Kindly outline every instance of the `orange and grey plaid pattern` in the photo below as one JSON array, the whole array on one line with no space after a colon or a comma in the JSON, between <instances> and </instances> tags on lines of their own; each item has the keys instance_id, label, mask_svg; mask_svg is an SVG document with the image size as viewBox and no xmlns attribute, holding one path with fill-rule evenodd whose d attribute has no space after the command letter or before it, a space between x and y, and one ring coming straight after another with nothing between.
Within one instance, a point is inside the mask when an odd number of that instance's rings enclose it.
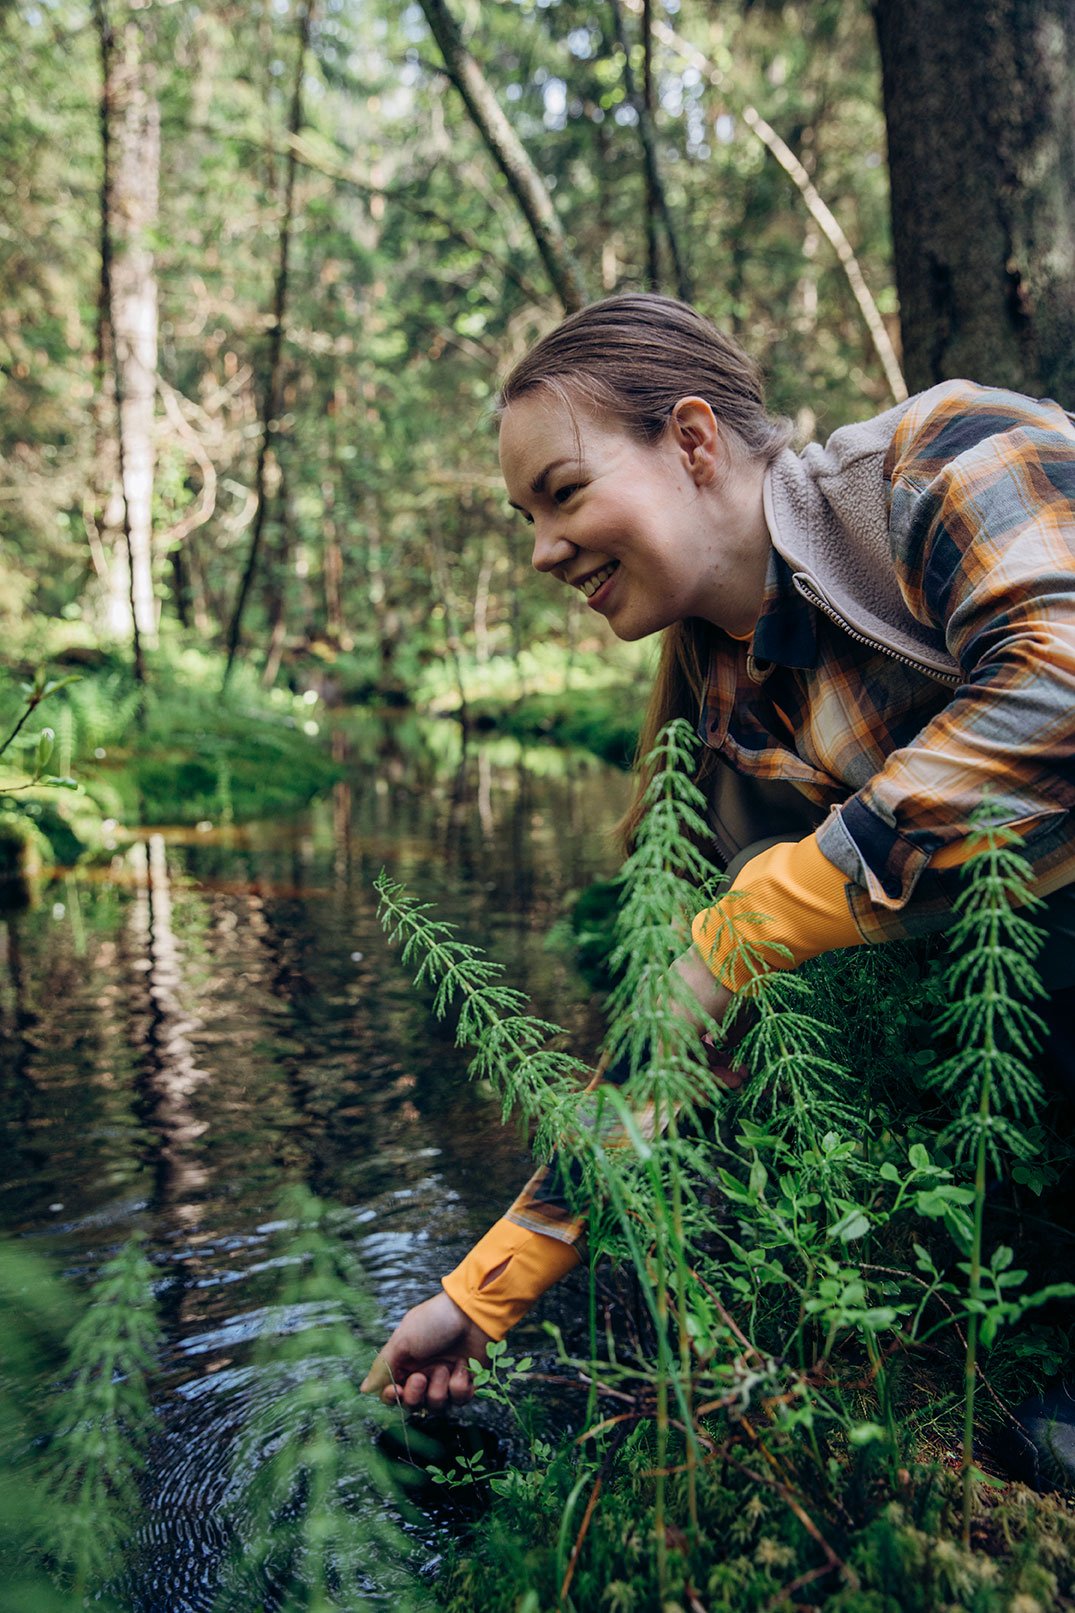
<instances>
[{"instance_id":1,"label":"orange and grey plaid pattern","mask_svg":"<svg viewBox=\"0 0 1075 1613\"><path fill-rule=\"evenodd\" d=\"M1044 895L1075 879L1075 838L1068 820L1075 794L1075 424L1057 405L965 383L958 393L913 403L898 425L884 466L891 552L903 599L915 618L940 630L963 677L958 687L947 687L883 650L857 642L797 594L785 564L776 556L752 645L728 643L715 653L699 730L737 771L790 782L831 813L817 832L818 847L849 876L848 897L865 940L876 941L912 936L947 926L960 879L956 867L930 867L935 854L947 863L971 830L973 816L987 797L1022 837L1038 890Z\"/></svg>"}]
</instances>

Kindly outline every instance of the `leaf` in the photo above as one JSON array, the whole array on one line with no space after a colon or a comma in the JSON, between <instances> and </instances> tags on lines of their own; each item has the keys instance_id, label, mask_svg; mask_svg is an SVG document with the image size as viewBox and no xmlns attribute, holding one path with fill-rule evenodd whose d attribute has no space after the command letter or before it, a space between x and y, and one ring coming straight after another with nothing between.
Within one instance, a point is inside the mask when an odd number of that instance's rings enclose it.
<instances>
[{"instance_id":1,"label":"leaf","mask_svg":"<svg viewBox=\"0 0 1075 1613\"><path fill-rule=\"evenodd\" d=\"M854 1446L860 1447L885 1439L885 1430L875 1422L867 1421L851 1428L848 1432L849 1443Z\"/></svg>"},{"instance_id":2,"label":"leaf","mask_svg":"<svg viewBox=\"0 0 1075 1613\"><path fill-rule=\"evenodd\" d=\"M885 1161L879 1168L879 1175L882 1180L898 1184L901 1179L900 1172L893 1162L889 1161Z\"/></svg>"},{"instance_id":3,"label":"leaf","mask_svg":"<svg viewBox=\"0 0 1075 1613\"><path fill-rule=\"evenodd\" d=\"M929 1170L931 1163L928 1152L922 1143L914 1143L908 1151L908 1160L913 1170L918 1171Z\"/></svg>"},{"instance_id":4,"label":"leaf","mask_svg":"<svg viewBox=\"0 0 1075 1613\"><path fill-rule=\"evenodd\" d=\"M837 1237L845 1243L858 1239L870 1230L871 1224L869 1218L861 1209L853 1208L831 1227L828 1235L830 1240Z\"/></svg>"}]
</instances>

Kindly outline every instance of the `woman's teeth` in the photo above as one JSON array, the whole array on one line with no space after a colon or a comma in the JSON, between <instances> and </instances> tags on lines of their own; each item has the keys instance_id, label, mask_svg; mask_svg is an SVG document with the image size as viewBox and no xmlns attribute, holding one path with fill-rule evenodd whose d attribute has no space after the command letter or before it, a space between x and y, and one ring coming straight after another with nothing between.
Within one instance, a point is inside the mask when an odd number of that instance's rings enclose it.
<instances>
[{"instance_id":1,"label":"woman's teeth","mask_svg":"<svg viewBox=\"0 0 1075 1613\"><path fill-rule=\"evenodd\" d=\"M619 562L614 561L581 582L579 586L581 591L587 599L591 598L618 568Z\"/></svg>"}]
</instances>

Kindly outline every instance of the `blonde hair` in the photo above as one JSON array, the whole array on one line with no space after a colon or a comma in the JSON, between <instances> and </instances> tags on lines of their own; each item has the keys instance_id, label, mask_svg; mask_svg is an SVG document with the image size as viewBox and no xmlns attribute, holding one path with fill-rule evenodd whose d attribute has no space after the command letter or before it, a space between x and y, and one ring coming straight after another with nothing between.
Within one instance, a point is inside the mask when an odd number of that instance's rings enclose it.
<instances>
[{"instance_id":1,"label":"blonde hair","mask_svg":"<svg viewBox=\"0 0 1075 1613\"><path fill-rule=\"evenodd\" d=\"M686 396L703 397L744 457L770 463L788 446L791 424L767 415L760 371L740 347L689 305L657 294L634 293L607 298L571 315L539 341L513 368L498 393L498 413L528 393L542 389L570 406L582 400L615 416L639 439L650 444L664 433L677 401ZM642 724L636 762L637 786L632 803L617 829L625 851L631 848L642 813L642 797L649 779L643 763L664 724L680 715L697 723L712 649L719 631L703 620L690 617L664 630L658 670ZM697 771L699 779L707 772L705 753Z\"/></svg>"}]
</instances>

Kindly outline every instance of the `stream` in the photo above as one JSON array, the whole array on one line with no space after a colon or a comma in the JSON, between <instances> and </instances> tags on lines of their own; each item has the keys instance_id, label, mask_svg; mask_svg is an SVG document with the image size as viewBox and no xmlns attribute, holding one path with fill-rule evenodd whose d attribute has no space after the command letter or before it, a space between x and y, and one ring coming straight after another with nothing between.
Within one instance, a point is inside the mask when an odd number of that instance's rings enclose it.
<instances>
[{"instance_id":1,"label":"stream","mask_svg":"<svg viewBox=\"0 0 1075 1613\"><path fill-rule=\"evenodd\" d=\"M597 999L547 935L575 891L616 867L608 831L626 802L628 779L588 757L494 739L463 746L454 724L354 717L342 720L331 741L345 774L330 795L291 819L249 825L147 830L118 841L110 862L47 881L35 908L0 922L0 1121L3 1143L0 1225L82 1287L138 1228L152 1262L165 1345L152 1380L158 1425L143 1485L148 1513L123 1595L136 1613L185 1613L213 1607L223 1553L234 1548L220 1510L235 1485L236 1436L272 1389L250 1362L265 1308L280 1191L295 1182L343 1209L378 1316L368 1353L506 1207L528 1173L528 1153L490 1094L469 1083L451 1023L438 1025L377 923L373 882L382 867L490 952L539 1013L565 1026L580 1054L591 1056L602 1032ZM435 1559L442 1519L416 1523L418 1555ZM514 1334L539 1351L546 1336L530 1318ZM560 1290L543 1302L545 1316L579 1301ZM479 1424L491 1414L479 1405L461 1417Z\"/></svg>"}]
</instances>

